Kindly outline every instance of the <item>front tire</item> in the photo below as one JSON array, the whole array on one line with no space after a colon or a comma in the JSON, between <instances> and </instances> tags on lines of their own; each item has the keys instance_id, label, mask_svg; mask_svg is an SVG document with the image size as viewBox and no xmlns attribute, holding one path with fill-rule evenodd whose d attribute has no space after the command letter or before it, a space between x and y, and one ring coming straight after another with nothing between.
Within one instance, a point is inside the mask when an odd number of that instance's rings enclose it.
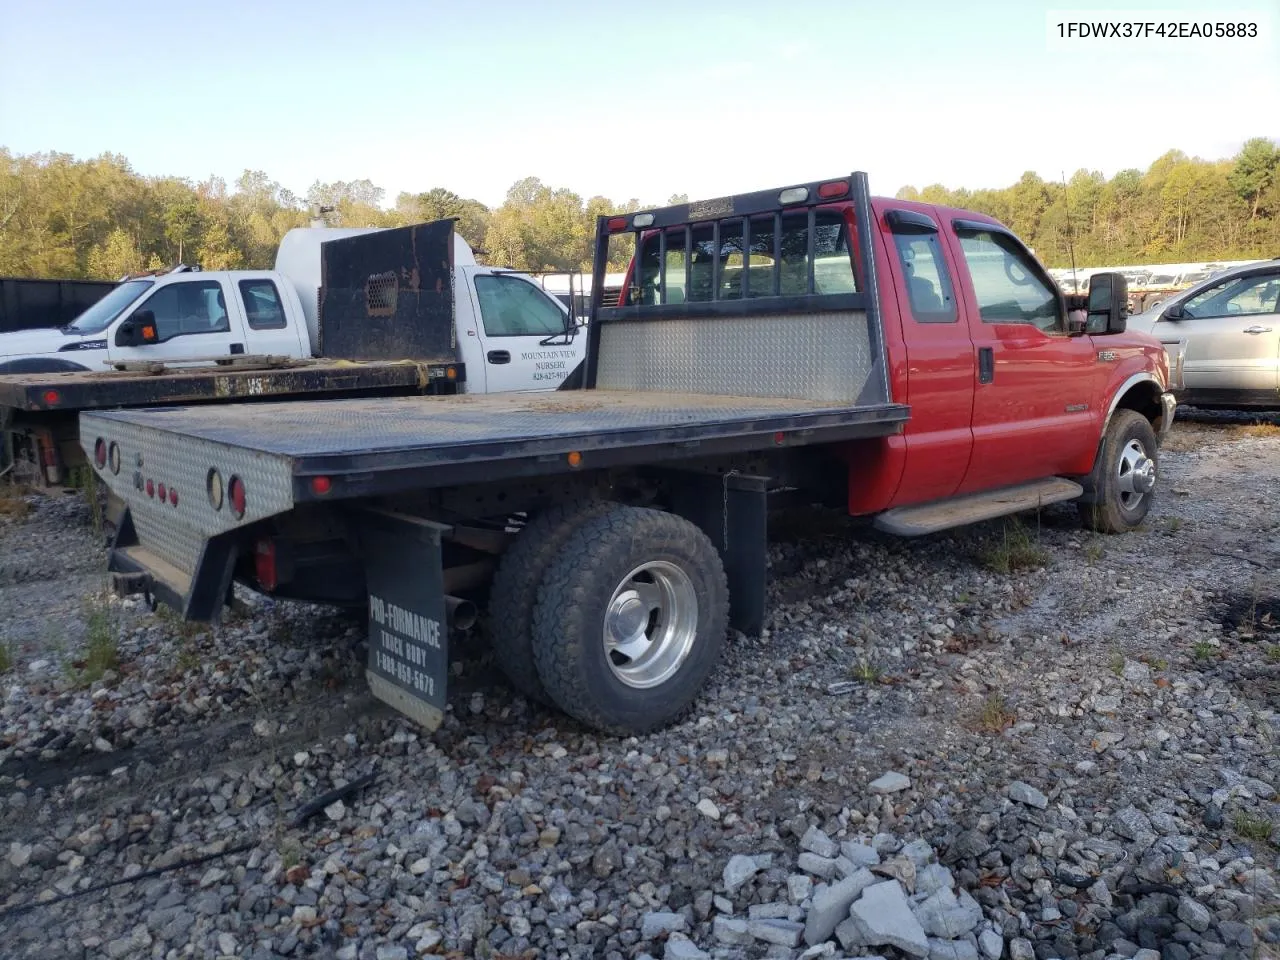
<instances>
[{"instance_id":1,"label":"front tire","mask_svg":"<svg viewBox=\"0 0 1280 960\"><path fill-rule=\"evenodd\" d=\"M1156 435L1149 421L1137 411L1122 409L1115 412L1107 429L1102 453L1089 480L1096 502L1080 505L1080 516L1084 526L1095 531L1110 534L1129 532L1141 524L1149 512L1154 498L1159 456Z\"/></svg>"},{"instance_id":2,"label":"front tire","mask_svg":"<svg viewBox=\"0 0 1280 960\"><path fill-rule=\"evenodd\" d=\"M544 577L533 620L533 651L538 673L549 696L565 713L598 730L618 736L639 735L667 726L689 710L719 658L727 630L729 596L726 576L718 553L702 531L684 518L649 508L617 506L575 529Z\"/></svg>"}]
</instances>

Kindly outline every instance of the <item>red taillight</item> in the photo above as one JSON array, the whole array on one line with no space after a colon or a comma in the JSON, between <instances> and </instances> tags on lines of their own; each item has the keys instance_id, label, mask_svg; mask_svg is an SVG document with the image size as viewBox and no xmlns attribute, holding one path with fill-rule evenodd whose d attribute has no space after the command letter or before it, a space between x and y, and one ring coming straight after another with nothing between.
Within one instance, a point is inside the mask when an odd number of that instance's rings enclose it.
<instances>
[{"instance_id":1,"label":"red taillight","mask_svg":"<svg viewBox=\"0 0 1280 960\"><path fill-rule=\"evenodd\" d=\"M276 555L273 540L265 539L257 542L255 549L255 572L258 583L263 589L274 590L278 582L276 564Z\"/></svg>"},{"instance_id":2,"label":"red taillight","mask_svg":"<svg viewBox=\"0 0 1280 960\"><path fill-rule=\"evenodd\" d=\"M629 220L625 217L613 217L608 222L608 229L612 232L626 229Z\"/></svg>"},{"instance_id":3,"label":"red taillight","mask_svg":"<svg viewBox=\"0 0 1280 960\"><path fill-rule=\"evenodd\" d=\"M155 486L152 480L148 479L146 482L146 492L149 497L154 497L155 493Z\"/></svg>"},{"instance_id":4,"label":"red taillight","mask_svg":"<svg viewBox=\"0 0 1280 960\"><path fill-rule=\"evenodd\" d=\"M96 465L100 468L105 467L107 460L107 444L103 438L97 438L94 450L94 457Z\"/></svg>"},{"instance_id":5,"label":"red taillight","mask_svg":"<svg viewBox=\"0 0 1280 960\"><path fill-rule=\"evenodd\" d=\"M846 181L833 181L822 184L818 187L817 193L820 199L831 199L841 197L848 193L850 184Z\"/></svg>"},{"instance_id":6,"label":"red taillight","mask_svg":"<svg viewBox=\"0 0 1280 960\"><path fill-rule=\"evenodd\" d=\"M179 497L175 488L169 487L168 496L170 504L176 507L178 504Z\"/></svg>"},{"instance_id":7,"label":"red taillight","mask_svg":"<svg viewBox=\"0 0 1280 960\"><path fill-rule=\"evenodd\" d=\"M246 507L246 491L243 481L237 476L233 476L230 480L228 486L228 498L232 512L237 519L243 517Z\"/></svg>"},{"instance_id":8,"label":"red taillight","mask_svg":"<svg viewBox=\"0 0 1280 960\"><path fill-rule=\"evenodd\" d=\"M324 476L318 476L311 479L311 487L314 494L320 496L324 496L331 492L332 486L331 479Z\"/></svg>"},{"instance_id":9,"label":"red taillight","mask_svg":"<svg viewBox=\"0 0 1280 960\"><path fill-rule=\"evenodd\" d=\"M163 482L158 485L157 491L157 495L160 501L164 501L167 500L167 490L166 486Z\"/></svg>"},{"instance_id":10,"label":"red taillight","mask_svg":"<svg viewBox=\"0 0 1280 960\"><path fill-rule=\"evenodd\" d=\"M782 432L775 432L773 438L776 445L782 444L785 440L785 434Z\"/></svg>"},{"instance_id":11,"label":"red taillight","mask_svg":"<svg viewBox=\"0 0 1280 960\"><path fill-rule=\"evenodd\" d=\"M44 403L48 406L55 406L60 403L60 394L55 390L46 390L42 397Z\"/></svg>"}]
</instances>

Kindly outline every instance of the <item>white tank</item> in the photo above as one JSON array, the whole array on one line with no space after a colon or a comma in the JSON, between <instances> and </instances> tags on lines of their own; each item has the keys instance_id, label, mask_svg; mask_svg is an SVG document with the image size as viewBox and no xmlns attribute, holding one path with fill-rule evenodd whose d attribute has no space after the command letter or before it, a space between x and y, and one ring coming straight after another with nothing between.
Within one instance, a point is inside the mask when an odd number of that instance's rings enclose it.
<instances>
[{"instance_id":1,"label":"white tank","mask_svg":"<svg viewBox=\"0 0 1280 960\"><path fill-rule=\"evenodd\" d=\"M293 286L298 295L306 321L310 345L314 353L318 341L318 308L321 279L321 245L328 241L375 232L385 229L372 227L356 228L302 227L289 230L280 241L274 268ZM476 264L473 252L464 239L454 233L454 266L472 266Z\"/></svg>"}]
</instances>

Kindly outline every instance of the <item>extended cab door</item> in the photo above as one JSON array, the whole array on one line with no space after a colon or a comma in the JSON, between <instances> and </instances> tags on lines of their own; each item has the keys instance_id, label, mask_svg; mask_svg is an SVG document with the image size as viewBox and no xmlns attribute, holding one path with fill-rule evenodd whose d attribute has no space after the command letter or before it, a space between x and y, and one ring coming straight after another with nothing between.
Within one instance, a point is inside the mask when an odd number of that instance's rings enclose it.
<instances>
[{"instance_id":1,"label":"extended cab door","mask_svg":"<svg viewBox=\"0 0 1280 960\"><path fill-rule=\"evenodd\" d=\"M954 261L960 266L963 307L974 347L976 376L972 421L974 447L968 470L958 492L972 492L1079 470L1081 462L1088 464L1097 445L1099 425L1097 355L1091 337L1067 335L1064 297L1039 263L1014 235L1001 226L977 221L953 220L947 234Z\"/></svg>"},{"instance_id":2,"label":"extended cab door","mask_svg":"<svg viewBox=\"0 0 1280 960\"><path fill-rule=\"evenodd\" d=\"M227 306L235 295L225 274L196 274L180 274L167 282L159 281L150 293L111 326L108 339L108 356L111 361L134 360L176 361L185 359L219 357L244 352L244 331L238 311L230 311ZM151 321L157 337L153 342L131 345L122 341L120 327L131 319Z\"/></svg>"},{"instance_id":3,"label":"extended cab door","mask_svg":"<svg viewBox=\"0 0 1280 960\"><path fill-rule=\"evenodd\" d=\"M893 292L882 295L882 304L892 296L897 306L905 349L907 393L900 400L911 405L912 415L904 429L905 465L892 506L900 506L952 496L968 471L973 442L971 423L975 383L975 355L968 325L960 314L953 274L937 219L917 208L889 209L882 218Z\"/></svg>"},{"instance_id":4,"label":"extended cab door","mask_svg":"<svg viewBox=\"0 0 1280 960\"><path fill-rule=\"evenodd\" d=\"M470 389L474 392L481 374L484 393L559 389L584 358L585 336L566 336L566 328L576 331L563 305L528 278L515 274L480 267L463 269L471 311L470 323L465 323L459 310L459 334Z\"/></svg>"},{"instance_id":5,"label":"extended cab door","mask_svg":"<svg viewBox=\"0 0 1280 960\"><path fill-rule=\"evenodd\" d=\"M1151 331L1162 342L1182 341L1185 345L1182 373L1185 390L1201 394L1228 392L1242 399L1266 399L1274 401L1280 380L1280 265L1269 264L1257 271L1227 279L1165 309ZM1171 312L1181 319L1169 319Z\"/></svg>"},{"instance_id":6,"label":"extended cab door","mask_svg":"<svg viewBox=\"0 0 1280 960\"><path fill-rule=\"evenodd\" d=\"M232 278L235 295L233 301L242 321L244 334L244 350L246 354L306 357L313 353L297 293L269 273L251 274L235 273Z\"/></svg>"}]
</instances>

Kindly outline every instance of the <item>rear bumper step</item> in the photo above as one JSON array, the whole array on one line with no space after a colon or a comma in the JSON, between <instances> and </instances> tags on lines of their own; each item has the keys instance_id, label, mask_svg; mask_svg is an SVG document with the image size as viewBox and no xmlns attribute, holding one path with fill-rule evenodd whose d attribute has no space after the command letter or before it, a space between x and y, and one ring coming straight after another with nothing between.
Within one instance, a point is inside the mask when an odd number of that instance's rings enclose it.
<instances>
[{"instance_id":1,"label":"rear bumper step","mask_svg":"<svg viewBox=\"0 0 1280 960\"><path fill-rule=\"evenodd\" d=\"M985 492L889 510L877 517L873 524L879 529L898 536L919 536L1041 507L1054 503L1076 499L1084 494L1083 486L1073 481L1055 477Z\"/></svg>"}]
</instances>

